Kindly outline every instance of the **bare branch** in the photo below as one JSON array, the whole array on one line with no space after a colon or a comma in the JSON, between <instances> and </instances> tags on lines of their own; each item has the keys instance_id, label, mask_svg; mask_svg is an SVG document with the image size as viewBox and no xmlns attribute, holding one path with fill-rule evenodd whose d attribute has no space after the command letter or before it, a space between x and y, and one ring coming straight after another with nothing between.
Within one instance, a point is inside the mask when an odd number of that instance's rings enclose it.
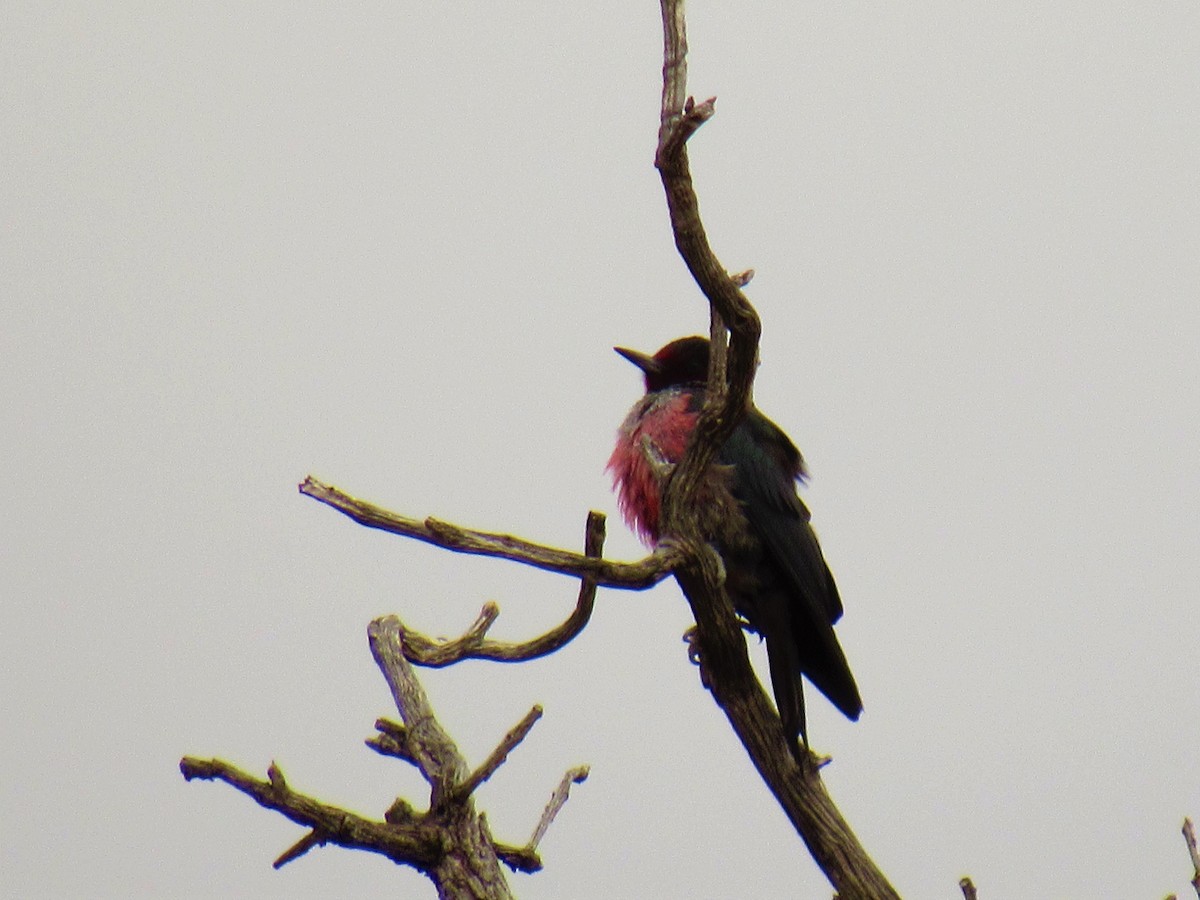
<instances>
[{"instance_id":1,"label":"bare branch","mask_svg":"<svg viewBox=\"0 0 1200 900\"><path fill-rule=\"evenodd\" d=\"M533 873L539 871L544 867L539 854L532 852L526 847L519 848L508 845L496 843L495 848L496 854L500 861L514 871L526 873Z\"/></svg>"},{"instance_id":2,"label":"bare branch","mask_svg":"<svg viewBox=\"0 0 1200 900\"><path fill-rule=\"evenodd\" d=\"M470 530L431 517L421 520L405 517L354 497L309 476L299 486L300 492L341 512L362 525L413 538L457 552L503 558L545 570L577 577L592 577L599 586L621 589L640 590L654 585L669 575L676 558L668 547L634 563L615 562L586 556L534 543L509 535Z\"/></svg>"},{"instance_id":3,"label":"bare branch","mask_svg":"<svg viewBox=\"0 0 1200 900\"><path fill-rule=\"evenodd\" d=\"M535 872L543 868L537 847L552 822L568 798L571 784L584 782L589 774L589 767L581 766L568 770L546 806L529 842L523 847L518 848L506 845L496 844L496 851L500 860L515 871Z\"/></svg>"},{"instance_id":4,"label":"bare branch","mask_svg":"<svg viewBox=\"0 0 1200 900\"><path fill-rule=\"evenodd\" d=\"M568 798L571 784L578 784L584 782L590 774L589 766L580 766L567 771L563 777L544 810L542 815L527 845L527 849L531 852L535 851L542 838Z\"/></svg>"},{"instance_id":5,"label":"bare branch","mask_svg":"<svg viewBox=\"0 0 1200 900\"><path fill-rule=\"evenodd\" d=\"M665 1L660 3L663 22L664 46L663 85L659 139L659 147L667 143L667 132L684 109L687 87L687 48L686 26L683 3Z\"/></svg>"},{"instance_id":6,"label":"bare branch","mask_svg":"<svg viewBox=\"0 0 1200 900\"><path fill-rule=\"evenodd\" d=\"M292 791L279 767L272 762L263 781L223 761L185 757L179 764L185 779L221 780L308 829L307 833L276 858L276 869L327 843L375 852L423 872L435 883L440 897L503 900L512 897L499 865L501 860L515 870L532 872L542 868L534 844L518 849L495 842L483 814L474 812L473 791L496 772L513 748L521 742L543 712L536 706L505 737L479 768L471 775L457 747L438 723L412 667L403 654L403 624L395 616L374 620L368 628L371 650L390 687L403 723L381 718L375 723L379 734L367 742L376 751L405 760L417 767L430 785L429 811L419 812L404 798L396 798L379 823ZM602 533L589 539L589 548L599 552Z\"/></svg>"},{"instance_id":7,"label":"bare branch","mask_svg":"<svg viewBox=\"0 0 1200 900\"><path fill-rule=\"evenodd\" d=\"M581 577L580 589L575 609L565 621L550 631L527 642L513 643L486 640L486 634L500 612L495 603L486 603L475 623L461 637L447 641L436 641L410 630L403 632L404 651L407 658L415 664L434 668L447 666L464 659L484 659L503 662L517 662L535 659L556 651L574 639L587 624L593 612L597 583L590 575ZM585 557L598 558L602 555L605 533L605 516L594 511L588 514L585 542Z\"/></svg>"},{"instance_id":8,"label":"bare branch","mask_svg":"<svg viewBox=\"0 0 1200 900\"><path fill-rule=\"evenodd\" d=\"M375 725L380 734L365 740L366 745L382 755L398 758L415 766L424 773L417 758L409 745L408 732L404 725L381 718L376 720Z\"/></svg>"},{"instance_id":9,"label":"bare branch","mask_svg":"<svg viewBox=\"0 0 1200 900\"><path fill-rule=\"evenodd\" d=\"M223 781L250 797L264 807L279 812L296 823L307 827L322 838L315 843L334 842L345 847L369 850L380 853L396 862L410 865L425 871L435 864L440 854L436 832L418 822L402 827L372 821L291 790L273 763L267 780L259 780L222 760L185 757L179 766L186 780L198 779ZM275 861L277 867L287 862L297 845Z\"/></svg>"},{"instance_id":10,"label":"bare branch","mask_svg":"<svg viewBox=\"0 0 1200 900\"><path fill-rule=\"evenodd\" d=\"M977 891L970 877L964 876L959 883L960 888L963 894L964 900L977 900Z\"/></svg>"},{"instance_id":11,"label":"bare branch","mask_svg":"<svg viewBox=\"0 0 1200 900\"><path fill-rule=\"evenodd\" d=\"M682 112L673 113L664 131L660 131L660 142L657 160L663 162L676 159L680 154L685 152L684 146L689 138L706 122L715 115L715 97L711 97L698 104L690 96L685 103Z\"/></svg>"},{"instance_id":12,"label":"bare branch","mask_svg":"<svg viewBox=\"0 0 1200 900\"><path fill-rule=\"evenodd\" d=\"M469 658L490 658L506 660L506 650L520 645L485 642L487 633L498 617L501 610L496 603L490 601L485 603L474 623L459 637L450 639L432 638L407 629L403 634L405 656L416 665L433 668L441 668Z\"/></svg>"},{"instance_id":13,"label":"bare branch","mask_svg":"<svg viewBox=\"0 0 1200 900\"><path fill-rule=\"evenodd\" d=\"M682 0L660 0L664 32L663 88L658 141L655 162L663 181L677 247L698 285L733 333L748 336L752 330L755 344L759 328L757 314L727 272L719 266L708 242L699 213L698 201L691 182L686 142L700 125L715 113L715 97L696 105L687 94L687 46L686 25Z\"/></svg>"},{"instance_id":14,"label":"bare branch","mask_svg":"<svg viewBox=\"0 0 1200 900\"><path fill-rule=\"evenodd\" d=\"M661 0L664 29L664 85L656 164L662 179L677 249L710 305L713 315L714 352L707 400L687 450L666 486L661 519L662 532L683 555L673 569L696 618L702 682L709 687L760 773L840 897L899 898L894 889L870 859L827 794L819 774L818 760L809 751L800 763L786 742L776 713L751 668L744 638L723 585L723 564L700 531L695 508L702 480L716 453L744 415L750 402L761 325L756 312L738 287L744 276L731 277L715 256L707 240L691 178L686 141L713 112L711 101L697 105L687 102L685 26L681 0ZM731 332L724 379L720 377L722 326Z\"/></svg>"},{"instance_id":15,"label":"bare branch","mask_svg":"<svg viewBox=\"0 0 1200 900\"><path fill-rule=\"evenodd\" d=\"M455 745L436 719L423 688L402 651L403 626L397 617L389 616L372 621L367 629L371 651L387 682L405 725L402 735L402 744L406 755L420 770L431 786L431 807L439 807L450 797L453 790L466 776L466 765Z\"/></svg>"},{"instance_id":16,"label":"bare branch","mask_svg":"<svg viewBox=\"0 0 1200 900\"><path fill-rule=\"evenodd\" d=\"M663 98L655 163L662 179L677 249L709 303L713 318L713 374L704 408L686 453L667 480L661 519L663 539L654 554L636 563L613 563L600 558L601 544L591 547L593 521L589 518L589 549L583 556L501 534L474 531L431 518L416 520L394 514L309 478L300 487L301 492L331 506L363 525L418 539L452 550L507 559L582 579L580 598L573 616L549 634L518 646L488 641L486 635L499 610L486 605L476 623L456 641L436 642L405 631L394 617L371 623L371 647L393 690L406 727L381 728L371 746L415 763L432 784L431 812L450 802L469 804L471 791L496 768L523 734L503 743L470 778L456 748L434 720L405 655L430 666L470 657L517 659L547 653L571 639L589 618L596 586L643 589L674 573L695 613L702 682L711 689L760 773L841 897L896 898L895 892L864 851L827 795L819 774L820 761L809 751L795 756L779 725L779 719L750 666L744 636L723 586L724 564L700 532L695 507L701 482L716 453L749 408L761 326L757 314L741 291L752 272L731 275L717 260L705 234L690 173L686 142L715 112L714 99L697 104L687 95L685 26L681 0L661 0L664 29ZM535 847L574 782L587 772L568 773L525 849L501 847L496 850L510 866L540 866ZM402 823L413 818L407 807L396 814ZM731 341L725 354L726 326Z\"/></svg>"},{"instance_id":17,"label":"bare branch","mask_svg":"<svg viewBox=\"0 0 1200 900\"><path fill-rule=\"evenodd\" d=\"M681 0L660 0L664 30L664 83L656 163L664 188L673 232L678 251L717 316L731 332L727 377L722 381L710 380L709 396L688 450L668 485L663 502L663 525L685 518L680 511L690 506L699 490L701 479L717 450L742 418L749 402L761 326L756 312L742 293L737 282L719 262L708 242L691 177L686 141L714 112L713 99L697 105L686 100L686 27Z\"/></svg>"},{"instance_id":18,"label":"bare branch","mask_svg":"<svg viewBox=\"0 0 1200 900\"><path fill-rule=\"evenodd\" d=\"M326 841L322 833L314 829L302 838L277 858L273 864L273 868L277 869L299 858L315 847L323 845Z\"/></svg>"},{"instance_id":19,"label":"bare branch","mask_svg":"<svg viewBox=\"0 0 1200 900\"><path fill-rule=\"evenodd\" d=\"M1192 818L1185 818L1182 831L1194 870L1193 877L1191 883L1197 894L1200 899L1200 850L1197 843L1197 836Z\"/></svg>"},{"instance_id":20,"label":"bare branch","mask_svg":"<svg viewBox=\"0 0 1200 900\"><path fill-rule=\"evenodd\" d=\"M536 704L518 724L509 731L480 767L454 789L456 798L465 798L469 796L501 766L507 758L509 753L523 740L543 713L542 707Z\"/></svg>"}]
</instances>

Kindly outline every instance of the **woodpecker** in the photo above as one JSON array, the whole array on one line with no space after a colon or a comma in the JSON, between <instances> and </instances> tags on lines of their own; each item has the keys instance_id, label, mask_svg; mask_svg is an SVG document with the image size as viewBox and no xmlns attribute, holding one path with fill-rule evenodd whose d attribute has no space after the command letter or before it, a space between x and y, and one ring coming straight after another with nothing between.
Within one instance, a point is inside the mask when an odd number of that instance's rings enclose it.
<instances>
[{"instance_id":1,"label":"woodpecker","mask_svg":"<svg viewBox=\"0 0 1200 900\"><path fill-rule=\"evenodd\" d=\"M703 479L699 506L701 531L723 557L729 598L749 629L765 639L772 687L783 729L793 751L798 752L797 737L808 743L801 675L805 677L849 719L857 720L863 708L859 692L833 628L843 611L839 593L810 523L810 512L797 494L796 485L809 475L798 448L777 425L752 406L722 447ZM659 540L662 489L672 466L681 459L704 402L709 360L709 341L701 337L685 337L667 344L652 356L621 347L613 349L643 372L646 393L623 421L607 469L612 475L620 509L627 522L650 547Z\"/></svg>"}]
</instances>

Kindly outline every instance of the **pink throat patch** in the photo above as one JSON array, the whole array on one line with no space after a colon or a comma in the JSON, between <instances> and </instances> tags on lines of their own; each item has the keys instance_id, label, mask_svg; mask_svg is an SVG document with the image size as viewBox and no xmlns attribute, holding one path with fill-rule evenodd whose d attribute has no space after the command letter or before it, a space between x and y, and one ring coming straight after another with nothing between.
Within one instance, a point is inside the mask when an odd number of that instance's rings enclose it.
<instances>
[{"instance_id":1,"label":"pink throat patch","mask_svg":"<svg viewBox=\"0 0 1200 900\"><path fill-rule=\"evenodd\" d=\"M659 521L664 462L671 465L681 458L698 417L698 409L693 410L694 400L692 391L685 388L673 388L645 396L630 412L618 432L617 443L606 467L612 474L614 485L618 493L618 506L625 520L647 545L654 546L659 536Z\"/></svg>"}]
</instances>

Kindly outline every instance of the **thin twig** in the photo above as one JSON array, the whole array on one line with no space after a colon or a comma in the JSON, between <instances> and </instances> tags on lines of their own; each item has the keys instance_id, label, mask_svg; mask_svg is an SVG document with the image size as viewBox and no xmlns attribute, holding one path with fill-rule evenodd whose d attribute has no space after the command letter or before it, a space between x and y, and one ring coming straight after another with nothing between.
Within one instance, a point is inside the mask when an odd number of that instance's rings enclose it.
<instances>
[{"instance_id":1,"label":"thin twig","mask_svg":"<svg viewBox=\"0 0 1200 900\"><path fill-rule=\"evenodd\" d=\"M500 612L495 603L486 603L474 624L460 637L449 640L434 640L411 630L406 630L403 635L405 656L416 665L436 668L447 666L465 659L484 659L502 662L522 662L542 657L560 649L576 637L590 620L594 607L597 584L593 577L586 575L581 578L579 594L575 608L566 620L548 632L526 642L514 643L487 640L485 636ZM602 555L605 535L605 516L594 511L588 515L585 539L585 557L597 559Z\"/></svg>"},{"instance_id":2,"label":"thin twig","mask_svg":"<svg viewBox=\"0 0 1200 900\"><path fill-rule=\"evenodd\" d=\"M326 841L325 837L318 830L314 829L304 836L275 860L272 867L278 870L288 863L298 859L315 847L323 845Z\"/></svg>"},{"instance_id":3,"label":"thin twig","mask_svg":"<svg viewBox=\"0 0 1200 900\"><path fill-rule=\"evenodd\" d=\"M368 634L371 651L391 690L394 700L406 727L402 733L404 748L431 786L431 807L439 806L466 776L466 764L453 741L437 721L424 690L402 650L403 625L396 616L388 616L370 622Z\"/></svg>"},{"instance_id":4,"label":"thin twig","mask_svg":"<svg viewBox=\"0 0 1200 900\"><path fill-rule=\"evenodd\" d=\"M1190 817L1184 820L1182 831L1194 870L1194 874L1191 883L1200 899L1200 850L1197 843L1197 837L1193 821Z\"/></svg>"},{"instance_id":5,"label":"thin twig","mask_svg":"<svg viewBox=\"0 0 1200 900\"><path fill-rule=\"evenodd\" d=\"M586 765L571 769L566 773L547 804L530 840L525 846L520 848L495 843L496 853L500 860L515 871L536 872L542 868L542 862L536 849L550 825L568 798L571 784L583 782L588 777L589 769Z\"/></svg>"},{"instance_id":6,"label":"thin twig","mask_svg":"<svg viewBox=\"0 0 1200 900\"><path fill-rule=\"evenodd\" d=\"M663 84L659 138L659 146L665 145L667 138L666 131L674 120L683 111L687 94L687 46L686 23L682 2L667 2L663 1L660 5L663 22L664 45Z\"/></svg>"},{"instance_id":7,"label":"thin twig","mask_svg":"<svg viewBox=\"0 0 1200 900\"><path fill-rule=\"evenodd\" d=\"M827 794L814 758L798 764L780 727L778 717L750 665L743 636L723 584L721 560L700 531L695 508L709 465L749 407L762 324L737 282L718 261L706 237L691 176L686 141L713 112L711 101L698 105L686 100L686 44L682 0L661 0L664 33L663 97L655 162L664 187L676 247L710 305L718 337L722 322L730 334L724 385L710 383L707 400L685 453L666 486L661 518L662 532L682 554L673 571L696 617L702 675L766 783L840 896L881 900L898 900L897 893L867 854Z\"/></svg>"},{"instance_id":8,"label":"thin twig","mask_svg":"<svg viewBox=\"0 0 1200 900\"><path fill-rule=\"evenodd\" d=\"M543 711L541 705L534 705L518 724L508 731L502 740L482 764L454 789L456 798L464 799L469 796L503 764L512 750L522 742L537 721L541 718Z\"/></svg>"},{"instance_id":9,"label":"thin twig","mask_svg":"<svg viewBox=\"0 0 1200 900\"><path fill-rule=\"evenodd\" d=\"M571 785L584 782L590 773L590 768L586 766L579 766L566 772L545 808L541 817L526 847L529 852L534 852L554 819L565 803L569 796Z\"/></svg>"},{"instance_id":10,"label":"thin twig","mask_svg":"<svg viewBox=\"0 0 1200 900\"><path fill-rule=\"evenodd\" d=\"M380 754L400 759L411 764L420 769L420 764L409 745L407 729L402 725L381 718L376 720L375 727L381 733L365 740L366 745Z\"/></svg>"},{"instance_id":11,"label":"thin twig","mask_svg":"<svg viewBox=\"0 0 1200 900\"><path fill-rule=\"evenodd\" d=\"M964 900L977 900L977 891L970 877L964 876L959 883L960 888L963 894Z\"/></svg>"},{"instance_id":12,"label":"thin twig","mask_svg":"<svg viewBox=\"0 0 1200 900\"><path fill-rule=\"evenodd\" d=\"M406 658L416 665L432 668L441 668L469 658L487 657L488 650L494 648L498 658L504 659L498 648L520 645L501 645L497 642L485 642L487 633L498 617L501 610L496 603L489 601L482 608L474 623L460 637L448 639L431 638L407 628L403 634L403 645Z\"/></svg>"},{"instance_id":13,"label":"thin twig","mask_svg":"<svg viewBox=\"0 0 1200 900\"><path fill-rule=\"evenodd\" d=\"M686 453L666 489L663 504L664 525L684 520L712 458L743 416L749 402L761 326L756 312L727 270L721 266L708 241L692 181L686 143L698 127L714 115L714 98L697 105L687 98L686 27L681 0L660 0L664 30L663 93L655 163L664 187L672 229L678 251L713 310L732 334L725 381L710 385L709 396Z\"/></svg>"}]
</instances>

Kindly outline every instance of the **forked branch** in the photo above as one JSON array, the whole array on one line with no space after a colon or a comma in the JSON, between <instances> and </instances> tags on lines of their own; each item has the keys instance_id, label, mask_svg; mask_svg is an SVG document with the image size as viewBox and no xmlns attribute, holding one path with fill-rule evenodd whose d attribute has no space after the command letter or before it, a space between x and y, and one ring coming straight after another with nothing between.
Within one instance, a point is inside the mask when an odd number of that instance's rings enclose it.
<instances>
[{"instance_id":1,"label":"forked branch","mask_svg":"<svg viewBox=\"0 0 1200 900\"><path fill-rule=\"evenodd\" d=\"M484 814L474 811L474 791L497 771L512 751L520 744L542 713L536 706L501 741L480 767L471 772L454 742L439 724L412 667L404 655L404 627L396 616L372 621L369 631L371 650L392 691L402 722L377 721L378 735L367 742L372 748L416 766L431 788L428 810L422 813L401 798L394 801L381 821L371 820L292 790L278 766L272 762L263 781L221 760L186 757L179 764L185 779L222 780L266 807L277 811L310 830L275 860L276 869L327 843L382 854L396 863L412 866L434 880L441 897L501 900L511 896L499 863L524 872L541 869L536 845L566 798L564 786L587 778L586 766L569 770L558 790L534 831L534 837L521 848L494 842Z\"/></svg>"},{"instance_id":2,"label":"forked branch","mask_svg":"<svg viewBox=\"0 0 1200 900\"><path fill-rule=\"evenodd\" d=\"M485 605L475 623L460 637L449 640L432 640L416 632L406 631L403 636L405 656L414 664L435 668L447 666L464 659L485 659L503 662L520 662L535 659L558 650L580 633L590 619L594 606L597 583L591 575L583 575L581 581L576 607L565 621L549 631L526 642L514 643L486 640L486 634L499 615L499 606L490 602ZM605 515L592 511L588 515L585 539L585 558L596 559L601 558L605 534Z\"/></svg>"},{"instance_id":3,"label":"forked branch","mask_svg":"<svg viewBox=\"0 0 1200 900\"><path fill-rule=\"evenodd\" d=\"M717 343L711 389L687 451L668 483L663 504L662 531L686 554L675 565L675 575L695 614L702 675L760 773L841 898L899 898L896 892L863 848L826 792L814 757L809 753L805 765L798 764L783 736L778 717L751 669L744 638L723 584L721 563L699 530L698 500L703 477L716 453L745 414L751 394L761 326L757 314L740 289L743 276L731 277L712 252L701 219L690 171L686 141L713 113L713 100L698 105L686 98L686 32L681 0L660 0L664 30L663 97L656 164L663 182L677 249L711 306ZM720 381L720 323L728 327L730 338L724 379Z\"/></svg>"},{"instance_id":4,"label":"forked branch","mask_svg":"<svg viewBox=\"0 0 1200 900\"><path fill-rule=\"evenodd\" d=\"M321 844L332 843L348 848L369 850L424 871L434 864L436 857L436 834L416 823L402 828L369 820L292 790L275 762L268 767L267 780L258 779L222 760L184 757L179 764L185 779L217 780L225 782L253 799L265 808L279 812L296 823L312 830L303 840L306 850ZM277 869L302 854L295 846L275 861Z\"/></svg>"},{"instance_id":5,"label":"forked branch","mask_svg":"<svg viewBox=\"0 0 1200 900\"><path fill-rule=\"evenodd\" d=\"M310 477L300 487L300 492L334 508L361 524L420 540L458 552L494 556L581 579L577 608L563 624L529 643L509 644L488 640L487 633L498 613L493 603L485 606L477 622L459 639L438 642L407 632L394 617L371 623L371 648L391 687L404 723L379 720L372 748L416 765L431 786L430 811L421 814L397 800L380 824L345 815L291 791L275 768L267 782L259 782L220 762L183 761L187 777L218 777L309 827L311 831L279 859L281 864L326 841L377 850L430 873L445 897L451 884L456 896L508 896L496 863L498 857L519 868L537 867L536 846L571 785L587 776L583 769L568 773L525 849L494 844L483 816L474 813L472 795L523 738L541 711L536 708L510 732L484 764L472 772L434 718L409 662L436 667L470 657L510 661L529 659L556 650L577 634L591 614L596 586L643 590L674 573L696 617L702 676L761 774L841 898L895 898L895 892L869 858L825 792L814 756L798 763L782 733L777 715L750 666L744 635L724 589L722 562L700 532L696 507L700 484L716 453L744 415L750 402L761 323L742 290L751 273L730 276L709 246L690 172L686 142L715 112L714 98L697 104L687 94L685 24L681 0L660 0L664 27L663 94L656 165L661 175L677 249L709 303L713 316L712 388L686 453L668 481L661 518L664 539L656 552L636 563L611 562L602 558L603 516L589 516L587 545L582 555L500 534L476 531L431 518L413 520L363 501ZM472 848L465 858L438 856L425 839L429 829L459 829L450 844ZM403 853L381 844L365 847L378 831L405 836L411 846Z\"/></svg>"}]
</instances>

